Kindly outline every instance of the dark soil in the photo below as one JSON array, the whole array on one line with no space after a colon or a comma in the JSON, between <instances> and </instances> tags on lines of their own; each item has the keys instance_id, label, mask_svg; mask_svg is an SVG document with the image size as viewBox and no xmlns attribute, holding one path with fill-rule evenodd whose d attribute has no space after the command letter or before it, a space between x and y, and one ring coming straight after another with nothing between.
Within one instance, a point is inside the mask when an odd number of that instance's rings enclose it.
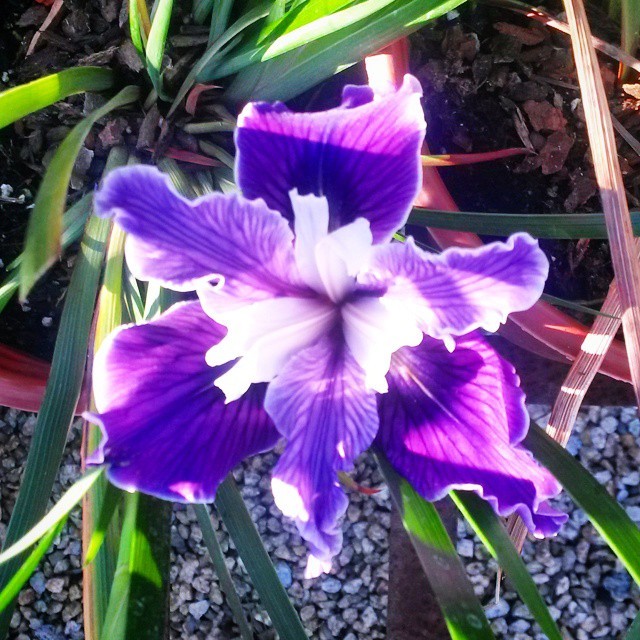
<instances>
[{"instance_id":1,"label":"dark soil","mask_svg":"<svg viewBox=\"0 0 640 640\"><path fill-rule=\"evenodd\" d=\"M506 11L480 5L462 9L459 19L439 21L412 37L412 68L423 84L428 127L427 138L432 154L482 152L528 145L534 153L507 160L441 169L444 181L461 210L506 213L552 213L600 211L586 129L568 37L528 19ZM613 274L607 242L591 240L565 242L545 241L541 243L551 260L551 273L546 292L567 299L592 300L605 297ZM632 134L640 137L640 101L632 98L615 85L616 64L602 57L601 62L613 112ZM621 141L619 151L632 207L639 204L640 157ZM616 42L614 31L597 34ZM607 29L607 21L598 15L597 26Z\"/></svg>"}]
</instances>

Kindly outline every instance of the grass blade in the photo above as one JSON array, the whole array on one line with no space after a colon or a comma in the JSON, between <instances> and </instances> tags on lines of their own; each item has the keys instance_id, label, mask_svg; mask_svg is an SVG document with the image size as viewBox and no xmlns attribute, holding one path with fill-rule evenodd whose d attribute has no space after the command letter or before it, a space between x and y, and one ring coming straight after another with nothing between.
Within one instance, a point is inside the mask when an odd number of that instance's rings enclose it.
<instances>
[{"instance_id":1,"label":"grass blade","mask_svg":"<svg viewBox=\"0 0 640 640\"><path fill-rule=\"evenodd\" d=\"M225 94L225 98L231 102L243 102L249 100L286 100L299 94L340 70L359 61L368 54L378 50L395 39L413 32L425 23L450 11L461 4L464 0L396 0L382 11L378 11L367 19L359 21L350 27L325 36L266 62L262 62L245 69L236 78Z\"/></svg>"},{"instance_id":2,"label":"grass blade","mask_svg":"<svg viewBox=\"0 0 640 640\"><path fill-rule=\"evenodd\" d=\"M640 613L638 613L635 618L633 622L629 628L625 636L625 640L640 640Z\"/></svg>"},{"instance_id":3,"label":"grass blade","mask_svg":"<svg viewBox=\"0 0 640 640\"><path fill-rule=\"evenodd\" d=\"M603 537L611 549L625 566L637 584L640 584L640 531L621 506L591 474L560 445L544 432L538 425L531 423L528 434L523 443L533 454L535 458L553 474L576 502L586 513L590 521Z\"/></svg>"},{"instance_id":4,"label":"grass blade","mask_svg":"<svg viewBox=\"0 0 640 640\"><path fill-rule=\"evenodd\" d=\"M95 301L103 263L106 243L110 226L110 221L93 217L88 221L68 290L53 357L50 374L24 471L20 492L12 513L4 545L11 545L24 535L44 515L65 446L67 434L81 390ZM6 585L20 562L18 557L0 567L0 589ZM107 164L109 168L126 162L126 154L119 148L111 151ZM9 607L0 617L0 638L5 636L12 615Z\"/></svg>"},{"instance_id":5,"label":"grass blade","mask_svg":"<svg viewBox=\"0 0 640 640\"><path fill-rule=\"evenodd\" d=\"M261 601L268 613L275 629L279 635L280 640L307 640L306 632L277 575L233 478L229 476L218 488L215 505L225 525L257 591Z\"/></svg>"},{"instance_id":6,"label":"grass blade","mask_svg":"<svg viewBox=\"0 0 640 640\"><path fill-rule=\"evenodd\" d=\"M75 160L86 137L95 123L111 111L134 101L139 97L140 92L137 87L129 86L121 91L104 105L85 118L73 128L59 147L51 160L37 194L34 207L29 220L22 260L20 266L20 279L19 294L23 301L36 281L57 258L61 248L62 216L66 201L68 186Z\"/></svg>"},{"instance_id":7,"label":"grass blade","mask_svg":"<svg viewBox=\"0 0 640 640\"><path fill-rule=\"evenodd\" d=\"M73 484L63 495L53 508L23 536L0 554L0 564L4 564L20 555L44 536L62 520L66 518L70 511L77 505L88 490L96 481L102 472L102 469L93 469Z\"/></svg>"},{"instance_id":8,"label":"grass blade","mask_svg":"<svg viewBox=\"0 0 640 640\"><path fill-rule=\"evenodd\" d=\"M67 248L81 237L85 225L90 213L93 198L92 194L87 194L65 212L62 219L62 225L61 244L63 250ZM0 287L0 313L2 312L19 287L19 266L22 259L22 253L12 262L6 268L9 273Z\"/></svg>"},{"instance_id":9,"label":"grass blade","mask_svg":"<svg viewBox=\"0 0 640 640\"><path fill-rule=\"evenodd\" d=\"M109 527L120 503L122 496L122 492L113 485L107 482L104 494L101 500L101 508L95 525L92 529L91 536L85 552L84 567L94 561L104 541Z\"/></svg>"},{"instance_id":10,"label":"grass blade","mask_svg":"<svg viewBox=\"0 0 640 640\"><path fill-rule=\"evenodd\" d=\"M168 587L170 542L169 529L171 510L171 503L137 493L125 495L125 513L117 565L104 624L100 637L106 640L163 640L166 636L166 622L168 611L167 591Z\"/></svg>"},{"instance_id":11,"label":"grass blade","mask_svg":"<svg viewBox=\"0 0 640 640\"><path fill-rule=\"evenodd\" d=\"M74 94L90 91L100 91L110 88L114 83L113 73L110 69L95 67L76 67L43 77L28 83L14 87L0 93L0 129L32 113Z\"/></svg>"},{"instance_id":12,"label":"grass blade","mask_svg":"<svg viewBox=\"0 0 640 640\"><path fill-rule=\"evenodd\" d=\"M145 52L146 58L147 70L155 89L159 96L163 96L161 73L162 61L173 8L173 0L159 0L151 26Z\"/></svg>"},{"instance_id":13,"label":"grass blade","mask_svg":"<svg viewBox=\"0 0 640 640\"><path fill-rule=\"evenodd\" d=\"M206 505L200 504L193 505L202 533L204 542L212 560L222 588L241 634L242 640L253 640L254 636L244 614L240 599L235 589L231 575L227 566Z\"/></svg>"},{"instance_id":14,"label":"grass blade","mask_svg":"<svg viewBox=\"0 0 640 640\"><path fill-rule=\"evenodd\" d=\"M538 238L569 239L607 239L605 216L601 213L577 214L506 214L444 211L413 208L407 223L449 230L471 232L488 235L506 236L519 231L525 231ZM631 217L634 233L640 236L640 212L631 212Z\"/></svg>"},{"instance_id":15,"label":"grass blade","mask_svg":"<svg viewBox=\"0 0 640 640\"><path fill-rule=\"evenodd\" d=\"M142 61L146 63L145 52L145 47L151 26L146 3L146 0L129 0L129 29L131 40Z\"/></svg>"},{"instance_id":16,"label":"grass blade","mask_svg":"<svg viewBox=\"0 0 640 640\"><path fill-rule=\"evenodd\" d=\"M210 27L209 40L210 45L222 36L227 27L230 14L233 4L233 0L213 0L213 4Z\"/></svg>"},{"instance_id":17,"label":"grass blade","mask_svg":"<svg viewBox=\"0 0 640 640\"><path fill-rule=\"evenodd\" d=\"M506 529L491 507L475 493L470 492L452 491L451 497L483 543L511 580L522 600L527 606L542 630L550 640L563 640L562 636L520 555L510 539Z\"/></svg>"},{"instance_id":18,"label":"grass blade","mask_svg":"<svg viewBox=\"0 0 640 640\"><path fill-rule=\"evenodd\" d=\"M396 472L383 456L377 455L378 462L389 487L393 501L401 516L404 525L442 610L452 640L492 640L494 636L482 607L476 597L472 586L467 577L465 570L435 507L420 497L406 480L400 476Z\"/></svg>"},{"instance_id":19,"label":"grass blade","mask_svg":"<svg viewBox=\"0 0 640 640\"><path fill-rule=\"evenodd\" d=\"M35 570L41 559L47 551L55 539L62 530L66 521L66 515L61 520L50 529L41 539L39 543L36 547L29 555L0 594L0 611L4 611L5 608L10 605L17 596L23 586Z\"/></svg>"},{"instance_id":20,"label":"grass blade","mask_svg":"<svg viewBox=\"0 0 640 640\"><path fill-rule=\"evenodd\" d=\"M179 90L169 111L168 115L172 114L185 97L195 82L199 77L200 72L207 66L209 62L224 46L230 42L246 29L258 21L264 18L268 15L270 6L268 2L263 2L247 12L242 16L232 25L214 42L210 45L204 54L200 59L193 67L185 79Z\"/></svg>"}]
</instances>

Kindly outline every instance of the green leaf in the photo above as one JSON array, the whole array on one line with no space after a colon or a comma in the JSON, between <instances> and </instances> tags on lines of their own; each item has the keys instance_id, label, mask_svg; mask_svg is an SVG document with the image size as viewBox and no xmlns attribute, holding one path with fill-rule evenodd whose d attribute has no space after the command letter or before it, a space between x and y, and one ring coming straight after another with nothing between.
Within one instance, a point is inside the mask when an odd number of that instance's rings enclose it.
<instances>
[{"instance_id":1,"label":"green leaf","mask_svg":"<svg viewBox=\"0 0 640 640\"><path fill-rule=\"evenodd\" d=\"M110 88L114 83L113 73L110 69L95 67L77 67L39 78L31 82L12 88L0 93L0 129L27 115L50 105L71 95L91 91L100 91Z\"/></svg>"},{"instance_id":2,"label":"green leaf","mask_svg":"<svg viewBox=\"0 0 640 640\"><path fill-rule=\"evenodd\" d=\"M86 566L94 561L98 552L102 547L107 531L121 501L122 496L122 492L113 485L107 482L105 489L104 494L101 498L101 506L99 514L92 531L91 537L85 553L84 564Z\"/></svg>"},{"instance_id":3,"label":"green leaf","mask_svg":"<svg viewBox=\"0 0 640 640\"><path fill-rule=\"evenodd\" d=\"M591 474L561 446L532 421L528 434L523 443L533 454L535 458L553 474L576 502L585 512L591 522L626 568L636 583L640 585L640 531L621 506Z\"/></svg>"},{"instance_id":4,"label":"green leaf","mask_svg":"<svg viewBox=\"0 0 640 640\"><path fill-rule=\"evenodd\" d=\"M492 640L494 636L483 609L476 597L459 557L435 507L420 497L406 480L398 475L386 459L381 455L377 455L378 462L389 487L393 501L401 516L404 525L442 610L452 640Z\"/></svg>"},{"instance_id":5,"label":"green leaf","mask_svg":"<svg viewBox=\"0 0 640 640\"><path fill-rule=\"evenodd\" d=\"M87 224L67 293L53 356L51 370L24 471L19 494L12 513L5 539L5 546L10 546L34 526L44 515L66 442L66 438L80 394L86 360L95 301L104 259L105 245L110 226L110 220L91 217ZM17 557L0 567L0 589L5 586L21 562ZM107 163L107 171L126 162L126 152L116 148L111 151ZM0 617L0 638L5 636L12 615L9 607Z\"/></svg>"},{"instance_id":6,"label":"green leaf","mask_svg":"<svg viewBox=\"0 0 640 640\"><path fill-rule=\"evenodd\" d=\"M625 636L625 640L640 640L640 613L638 613L635 618L633 622L629 628Z\"/></svg>"},{"instance_id":7,"label":"green leaf","mask_svg":"<svg viewBox=\"0 0 640 640\"><path fill-rule=\"evenodd\" d=\"M289 599L280 581L248 512L245 504L232 477L230 476L218 487L215 505L257 591L261 601L268 613L275 629L279 635L280 640L307 640L307 636L298 616Z\"/></svg>"},{"instance_id":8,"label":"green leaf","mask_svg":"<svg viewBox=\"0 0 640 640\"><path fill-rule=\"evenodd\" d=\"M578 312L596 316L603 316L614 319L620 319L615 316L598 311L579 303L562 299L548 294L542 294L541 299L555 306L557 306L571 309Z\"/></svg>"},{"instance_id":9,"label":"green leaf","mask_svg":"<svg viewBox=\"0 0 640 640\"><path fill-rule=\"evenodd\" d=\"M92 200L93 198L92 194L87 194L65 212L62 221L62 229L61 244L63 250L67 248L81 237L85 225L91 211ZM19 272L18 268L22 259L22 253L15 260L5 268L9 273L0 287L0 313L3 311L6 305L18 289L19 285Z\"/></svg>"},{"instance_id":10,"label":"green leaf","mask_svg":"<svg viewBox=\"0 0 640 640\"><path fill-rule=\"evenodd\" d=\"M542 630L550 640L563 640L562 636L522 559L509 536L508 532L489 504L472 492L453 491L449 494L453 500L472 527L487 549L498 562L515 587L522 600L527 606Z\"/></svg>"},{"instance_id":11,"label":"green leaf","mask_svg":"<svg viewBox=\"0 0 640 640\"><path fill-rule=\"evenodd\" d=\"M0 553L0 564L4 564L20 555L44 536L60 522L66 518L71 510L77 505L85 494L98 478L103 470L99 468L88 472L68 489L50 511L33 526L29 531L13 544Z\"/></svg>"},{"instance_id":12,"label":"green leaf","mask_svg":"<svg viewBox=\"0 0 640 640\"><path fill-rule=\"evenodd\" d=\"M145 0L129 0L129 29L132 42L136 50L142 61L146 63L145 51L146 33L140 8L141 6L140 1L144 5L143 10L146 10Z\"/></svg>"},{"instance_id":13,"label":"green leaf","mask_svg":"<svg viewBox=\"0 0 640 640\"><path fill-rule=\"evenodd\" d=\"M168 115L172 114L188 93L202 70L209 62L224 46L230 42L251 25L267 16L269 12L269 2L263 2L252 9L248 11L242 16L221 35L216 41L211 44L197 63L196 63L188 74L180 88L172 104Z\"/></svg>"},{"instance_id":14,"label":"green leaf","mask_svg":"<svg viewBox=\"0 0 640 640\"><path fill-rule=\"evenodd\" d=\"M571 239L589 238L594 239L607 239L607 234L603 213L577 214L504 214L465 212L454 212L414 208L409 217L408 223L410 224L490 235L506 236L523 230L538 238ZM640 212L630 212L635 236L640 234Z\"/></svg>"},{"instance_id":15,"label":"green leaf","mask_svg":"<svg viewBox=\"0 0 640 640\"><path fill-rule=\"evenodd\" d=\"M460 5L465 0L395 0L392 4L363 20L265 62L259 62L243 70L236 78L224 95L229 102L238 103L250 100L287 100L307 90L338 71L358 62L365 56L376 51L398 38L409 34L427 22L438 17ZM199 81L205 81L205 77L199 77Z\"/></svg>"},{"instance_id":16,"label":"green leaf","mask_svg":"<svg viewBox=\"0 0 640 640\"><path fill-rule=\"evenodd\" d=\"M267 45L259 60L263 62L288 52L298 47L309 43L336 32L341 29L345 29L381 10L393 4L394 0L367 0L331 14L320 17L293 30L289 30L281 35L272 43Z\"/></svg>"},{"instance_id":17,"label":"green leaf","mask_svg":"<svg viewBox=\"0 0 640 640\"><path fill-rule=\"evenodd\" d=\"M151 25L145 53L147 66L147 70L158 95L163 97L161 74L162 61L172 14L173 0L159 0Z\"/></svg>"},{"instance_id":18,"label":"green leaf","mask_svg":"<svg viewBox=\"0 0 640 640\"><path fill-rule=\"evenodd\" d=\"M28 556L0 594L0 611L4 611L14 600L39 563L41 559L63 528L66 521L66 515L48 531L41 539L39 543L33 551Z\"/></svg>"},{"instance_id":19,"label":"green leaf","mask_svg":"<svg viewBox=\"0 0 640 640\"><path fill-rule=\"evenodd\" d=\"M227 566L206 505L202 504L193 504L203 537L203 541L207 548L220 582L221 586L239 629L243 640L254 640L253 633L245 617L240 599L235 589L231 575Z\"/></svg>"},{"instance_id":20,"label":"green leaf","mask_svg":"<svg viewBox=\"0 0 640 640\"><path fill-rule=\"evenodd\" d=\"M209 44L211 44L222 36L227 27L231 10L233 6L233 0L213 0L213 4L211 18L209 38Z\"/></svg>"},{"instance_id":21,"label":"green leaf","mask_svg":"<svg viewBox=\"0 0 640 640\"><path fill-rule=\"evenodd\" d=\"M75 161L85 139L94 124L101 118L113 110L137 100L140 93L137 87L131 86L125 88L103 106L97 109L74 127L56 151L48 167L37 194L34 207L30 217L25 240L25 246L20 267L20 298L24 300L36 281L59 256L61 247L62 216L66 201L68 186Z\"/></svg>"},{"instance_id":22,"label":"green leaf","mask_svg":"<svg viewBox=\"0 0 640 640\"><path fill-rule=\"evenodd\" d=\"M125 495L125 512L118 561L101 636L105 640L163 640L166 636L165 623L168 617L168 595L170 560L170 532L171 503L138 493Z\"/></svg>"}]
</instances>

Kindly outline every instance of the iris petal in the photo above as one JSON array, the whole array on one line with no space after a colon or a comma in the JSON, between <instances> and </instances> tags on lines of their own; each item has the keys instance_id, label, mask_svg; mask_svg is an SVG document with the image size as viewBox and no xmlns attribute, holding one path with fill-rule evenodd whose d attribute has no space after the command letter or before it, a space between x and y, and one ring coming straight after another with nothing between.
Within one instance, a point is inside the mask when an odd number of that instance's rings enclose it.
<instances>
[{"instance_id":1,"label":"iris petal","mask_svg":"<svg viewBox=\"0 0 640 640\"><path fill-rule=\"evenodd\" d=\"M369 272L361 277L362 283L371 286L377 285L388 288L382 299L387 306L397 308L398 312L414 317L425 334L439 339L466 334L479 327L494 332L510 313L529 309L540 296L548 273L548 262L536 241L527 234L520 233L512 236L506 243L495 242L478 249L449 249L438 255L429 254L416 247L412 241L376 247Z\"/></svg>"},{"instance_id":2,"label":"iris petal","mask_svg":"<svg viewBox=\"0 0 640 640\"><path fill-rule=\"evenodd\" d=\"M403 85L397 92L375 97L367 87L345 87L341 107L317 113L292 113L283 104L250 103L239 116L236 134L238 183L246 198L263 198L268 206L293 220L293 212L288 193L295 188L302 195L313 194L326 197L329 205L331 231L360 217L370 220L374 242L385 242L405 222L421 182L420 149L426 128L420 101L422 90L416 78L407 75Z\"/></svg>"},{"instance_id":3,"label":"iris petal","mask_svg":"<svg viewBox=\"0 0 640 640\"><path fill-rule=\"evenodd\" d=\"M347 499L338 482L338 472L349 470L355 457L371 443L379 426L374 393L365 390L364 373L337 336L323 338L291 359L281 373L268 387L264 405L281 434L287 438L286 447L274 471L272 486L276 503L287 516L294 518L301 534L309 543L311 554L307 576L326 569L343 542L339 519L347 509Z\"/></svg>"},{"instance_id":4,"label":"iris petal","mask_svg":"<svg viewBox=\"0 0 640 640\"><path fill-rule=\"evenodd\" d=\"M427 501L441 499L451 489L475 490L487 500L500 515L519 514L532 532L540 536L554 534L567 517L549 506L546 501L560 492L561 488L549 472L535 462L530 453L518 445L528 429L528 419L518 378L511 366L477 335L471 334L458 339L454 353L449 353L442 342L426 337L419 347L402 349L395 354L389 376L389 392L379 397L381 427L377 442L391 463Z\"/></svg>"},{"instance_id":5,"label":"iris petal","mask_svg":"<svg viewBox=\"0 0 640 640\"><path fill-rule=\"evenodd\" d=\"M259 201L251 202L237 195L211 194L193 201L186 200L176 192L165 175L153 167L138 166L119 169L111 173L96 196L97 211L103 215L112 215L128 234L126 249L127 262L135 276L143 280L157 280L167 287L181 291L201 289L209 309L221 309L279 295L287 295L305 288L297 272L293 250L293 235L286 220ZM211 280L215 280L218 286L209 286Z\"/></svg>"},{"instance_id":6,"label":"iris petal","mask_svg":"<svg viewBox=\"0 0 640 640\"><path fill-rule=\"evenodd\" d=\"M207 502L213 500L218 485L242 459L273 447L279 436L263 407L264 386L255 386L239 401L225 405L223 394L213 386L214 379L224 372L224 368L211 369L205 362L205 351L224 336L225 330L204 314L198 302L178 304L161 317L147 324L123 328L112 334L97 355L94 367L94 393L99 414L88 417L101 425L105 438L92 458L93 463L107 463L109 480L123 489L140 491L166 499L185 502Z\"/></svg>"}]
</instances>

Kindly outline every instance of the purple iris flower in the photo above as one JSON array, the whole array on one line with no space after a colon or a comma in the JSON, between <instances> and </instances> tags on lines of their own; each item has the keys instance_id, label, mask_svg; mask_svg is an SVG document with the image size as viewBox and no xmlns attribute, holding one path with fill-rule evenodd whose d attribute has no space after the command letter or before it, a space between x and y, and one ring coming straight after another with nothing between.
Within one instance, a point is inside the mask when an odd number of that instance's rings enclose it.
<instances>
[{"instance_id":1,"label":"purple iris flower","mask_svg":"<svg viewBox=\"0 0 640 640\"><path fill-rule=\"evenodd\" d=\"M273 472L272 487L277 506L294 521L310 549L307 577L327 571L342 542L340 519L348 502L337 475L352 468L355 458L373 443L426 500L437 500L454 488L478 491L502 516L516 512L538 537L555 533L565 518L546 503L561 487L519 444L527 432L528 418L515 370L484 341L478 329L495 331L511 312L528 309L540 296L549 266L536 241L524 233L476 250L450 249L439 255L426 254L411 241L391 242L394 232L404 225L421 182L420 151L425 129L419 82L409 75L399 90L376 96L369 87L345 87L342 106L322 113L291 113L283 104L248 104L238 120L236 178L242 194L211 194L191 202L177 194L159 170L141 166L113 171L96 197L97 212L113 216L128 234L125 257L134 275L180 292L195 291L199 299L178 304L153 322L117 329L97 355L94 368L95 399L105 437L92 461L108 464L108 476L115 485L176 501L211 502L220 482L243 458L270 449L282 438L287 444Z\"/></svg>"}]
</instances>

